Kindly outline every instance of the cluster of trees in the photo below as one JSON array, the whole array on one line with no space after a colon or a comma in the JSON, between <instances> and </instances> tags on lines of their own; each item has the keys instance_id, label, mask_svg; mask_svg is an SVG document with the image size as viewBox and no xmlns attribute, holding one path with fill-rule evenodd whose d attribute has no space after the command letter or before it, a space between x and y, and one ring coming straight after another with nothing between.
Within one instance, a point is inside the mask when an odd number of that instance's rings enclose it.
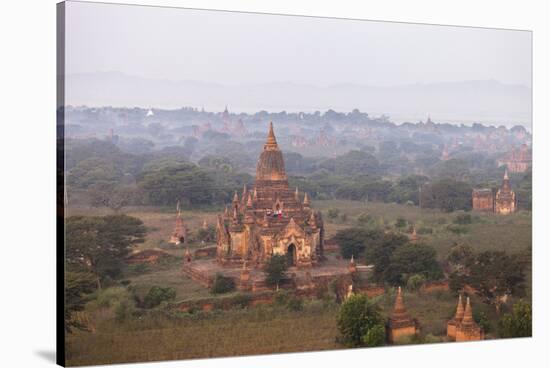
<instances>
[{"instance_id":1,"label":"cluster of trees","mask_svg":"<svg viewBox=\"0 0 550 368\"><path fill-rule=\"evenodd\" d=\"M101 290L103 282L119 278L124 267L123 262L134 246L144 241L146 230L141 220L125 215L110 215L112 216L96 217L73 216L66 219L65 258L66 262L65 285L65 316L67 329L83 327L71 318L74 312L82 310L87 300L87 296L97 290Z\"/></svg>"},{"instance_id":2,"label":"cluster of trees","mask_svg":"<svg viewBox=\"0 0 550 368\"><path fill-rule=\"evenodd\" d=\"M112 143L98 140L91 140L77 144L73 142L68 148L68 183L69 197L80 191L86 193L90 204L96 206L106 206L116 211L128 205L174 205L178 199L184 204L192 207L201 206L218 205L230 201L233 192L241 188L244 183L250 183L252 179L251 175L237 172L227 161L211 157L201 161L203 166L189 162L183 148L170 147L155 153L141 154L124 153Z\"/></svg>"},{"instance_id":3,"label":"cluster of trees","mask_svg":"<svg viewBox=\"0 0 550 368\"><path fill-rule=\"evenodd\" d=\"M425 280L437 280L443 277L442 267L437 260L436 253L432 247L422 244L410 243L406 235L390 232L385 232L379 229L366 229L359 226L338 231L334 238L339 245L342 256L346 258L353 256L357 259L364 258L367 264L374 264L373 277L376 281L389 283L393 285L406 285L411 277L421 277Z\"/></svg>"},{"instance_id":4,"label":"cluster of trees","mask_svg":"<svg viewBox=\"0 0 550 368\"><path fill-rule=\"evenodd\" d=\"M70 140L67 146L67 160L69 197L76 189L86 192L92 205L101 206L105 205L116 210L128 205L173 205L178 199L190 207L217 205L230 201L232 193L253 180L251 175L263 141L259 140L249 144L240 143L218 137L210 137L211 144L195 164L189 158L197 153L197 139L187 138L184 146L167 147L161 150L143 153L133 153L125 152L112 142L97 140ZM290 176L290 184L308 192L313 199L333 199L366 200L418 205L427 208L438 208L445 211L470 210L472 188L482 186L496 188L501 184L503 168L496 168L495 158L465 150L455 158L445 161L439 160L439 151L432 148L433 144L403 140L399 141L382 141L377 149L368 145L333 158L306 157L294 152L285 152L286 169ZM521 175L513 175L510 180L518 195L520 208L531 209L531 172ZM413 172L421 170L426 175L418 175Z\"/></svg>"},{"instance_id":5,"label":"cluster of trees","mask_svg":"<svg viewBox=\"0 0 550 368\"><path fill-rule=\"evenodd\" d=\"M449 277L451 290L461 290L467 285L473 288L486 304L494 305L499 310L504 301L503 297L511 295L518 297L522 297L526 296L526 281L525 277L526 269L526 265L530 262L524 262L523 258L530 258L530 254L518 254L510 255L503 251L486 251L475 253L470 246L462 244L457 244L451 250L446 260L450 266L451 272Z\"/></svg>"}]
</instances>

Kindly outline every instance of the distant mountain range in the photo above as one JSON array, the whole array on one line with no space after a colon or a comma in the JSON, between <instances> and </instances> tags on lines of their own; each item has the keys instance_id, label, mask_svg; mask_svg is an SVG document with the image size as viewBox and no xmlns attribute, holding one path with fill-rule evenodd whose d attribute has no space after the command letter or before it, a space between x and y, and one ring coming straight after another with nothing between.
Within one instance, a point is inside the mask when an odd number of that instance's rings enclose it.
<instances>
[{"instance_id":1,"label":"distant mountain range","mask_svg":"<svg viewBox=\"0 0 550 368\"><path fill-rule=\"evenodd\" d=\"M95 73L69 74L66 79L66 103L71 105L176 108L190 106L213 111L222 111L226 105L234 112L246 112L251 113L262 110L273 112L284 111L325 111L329 109L346 112L356 108L371 115L386 115L396 122L425 120L429 115L433 121L470 124L474 122L497 125L525 125L530 131L531 121L531 90L528 86L506 84L492 80L419 84L385 87L354 84L338 84L325 87L288 82L256 84L230 85L188 80L176 81L148 79L117 72L99 72Z\"/></svg>"}]
</instances>

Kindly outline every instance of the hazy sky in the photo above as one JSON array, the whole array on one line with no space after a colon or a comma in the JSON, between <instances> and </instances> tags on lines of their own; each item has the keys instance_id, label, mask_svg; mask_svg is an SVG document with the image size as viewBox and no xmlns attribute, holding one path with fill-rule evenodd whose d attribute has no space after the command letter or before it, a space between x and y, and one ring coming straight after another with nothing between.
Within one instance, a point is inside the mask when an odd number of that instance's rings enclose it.
<instances>
[{"instance_id":1,"label":"hazy sky","mask_svg":"<svg viewBox=\"0 0 550 368\"><path fill-rule=\"evenodd\" d=\"M194 80L227 84L243 84L273 82L294 82L323 86L342 83L352 83L382 86L453 81L494 79L504 83L519 84L531 87L531 32L515 31L311 18L117 5L69 2L67 6L67 46L66 73L81 73L115 71L148 78L175 80Z\"/></svg>"}]
</instances>

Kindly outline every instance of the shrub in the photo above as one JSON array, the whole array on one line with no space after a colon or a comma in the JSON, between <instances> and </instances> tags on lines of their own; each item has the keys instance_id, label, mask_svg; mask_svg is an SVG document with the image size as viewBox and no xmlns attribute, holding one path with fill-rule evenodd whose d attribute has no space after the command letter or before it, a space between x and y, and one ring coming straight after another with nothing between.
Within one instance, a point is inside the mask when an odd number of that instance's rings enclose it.
<instances>
[{"instance_id":1,"label":"shrub","mask_svg":"<svg viewBox=\"0 0 550 368\"><path fill-rule=\"evenodd\" d=\"M115 307L120 303L126 300L131 299L131 295L127 289L123 287L112 287L103 289L98 292L96 301L98 306L102 308L106 308Z\"/></svg>"},{"instance_id":2,"label":"shrub","mask_svg":"<svg viewBox=\"0 0 550 368\"><path fill-rule=\"evenodd\" d=\"M419 235L428 234L432 234L433 232L433 228L429 227L420 227L417 231L417 232Z\"/></svg>"},{"instance_id":3,"label":"shrub","mask_svg":"<svg viewBox=\"0 0 550 368\"><path fill-rule=\"evenodd\" d=\"M368 223L372 220L372 216L367 213L361 213L357 218L357 220L358 224L363 225L367 224Z\"/></svg>"},{"instance_id":4,"label":"shrub","mask_svg":"<svg viewBox=\"0 0 550 368\"><path fill-rule=\"evenodd\" d=\"M491 331L491 325L488 317L486 313L485 312L481 312L477 310L473 312L473 317L475 321L482 329L485 333L487 333Z\"/></svg>"},{"instance_id":5,"label":"shrub","mask_svg":"<svg viewBox=\"0 0 550 368\"><path fill-rule=\"evenodd\" d=\"M290 298L290 291L284 290L279 290L275 295L273 300L275 305L280 306L286 306Z\"/></svg>"},{"instance_id":6,"label":"shrub","mask_svg":"<svg viewBox=\"0 0 550 368\"><path fill-rule=\"evenodd\" d=\"M237 307L244 308L248 307L252 299L250 295L248 294L237 294L233 299L233 305Z\"/></svg>"},{"instance_id":7,"label":"shrub","mask_svg":"<svg viewBox=\"0 0 550 368\"><path fill-rule=\"evenodd\" d=\"M458 214L453 221L455 224L464 225L471 224L472 222L472 218L470 214Z\"/></svg>"},{"instance_id":8,"label":"shrub","mask_svg":"<svg viewBox=\"0 0 550 368\"><path fill-rule=\"evenodd\" d=\"M163 303L161 302L174 300L176 296L176 292L175 289L169 287L165 288L157 286L150 287L150 289L144 299L143 304L145 308L153 308Z\"/></svg>"},{"instance_id":9,"label":"shrub","mask_svg":"<svg viewBox=\"0 0 550 368\"><path fill-rule=\"evenodd\" d=\"M407 283L407 288L412 291L416 291L418 290L425 284L426 280L425 276L424 276L420 274L413 274L408 278Z\"/></svg>"},{"instance_id":10,"label":"shrub","mask_svg":"<svg viewBox=\"0 0 550 368\"><path fill-rule=\"evenodd\" d=\"M303 301L300 297L293 295L288 301L286 307L292 311L299 311L303 309Z\"/></svg>"},{"instance_id":11,"label":"shrub","mask_svg":"<svg viewBox=\"0 0 550 368\"><path fill-rule=\"evenodd\" d=\"M135 311L135 305L129 300L124 300L119 303L115 309L115 320L118 322L124 322L130 318L133 314Z\"/></svg>"},{"instance_id":12,"label":"shrub","mask_svg":"<svg viewBox=\"0 0 550 368\"><path fill-rule=\"evenodd\" d=\"M443 340L441 337L435 336L431 334L427 334L424 338L423 340L424 340L423 342L427 344L436 343L442 342Z\"/></svg>"},{"instance_id":13,"label":"shrub","mask_svg":"<svg viewBox=\"0 0 550 368\"><path fill-rule=\"evenodd\" d=\"M233 279L229 277L225 277L222 273L217 273L214 280L213 284L211 288L211 292L214 294L220 294L230 292L235 290L235 283Z\"/></svg>"},{"instance_id":14,"label":"shrub","mask_svg":"<svg viewBox=\"0 0 550 368\"><path fill-rule=\"evenodd\" d=\"M451 224L446 227L447 231L451 232L457 235L464 234L468 232L468 230L466 227L459 225L455 224Z\"/></svg>"},{"instance_id":15,"label":"shrub","mask_svg":"<svg viewBox=\"0 0 550 368\"><path fill-rule=\"evenodd\" d=\"M385 327L381 324L377 324L368 330L362 339L363 346L369 347L373 347L380 346L384 345L385 339Z\"/></svg>"},{"instance_id":16,"label":"shrub","mask_svg":"<svg viewBox=\"0 0 550 368\"><path fill-rule=\"evenodd\" d=\"M396 220L395 227L398 228L402 228L406 227L407 223L407 220L403 218L399 218Z\"/></svg>"},{"instance_id":17,"label":"shrub","mask_svg":"<svg viewBox=\"0 0 550 368\"><path fill-rule=\"evenodd\" d=\"M532 334L532 306L521 299L518 303L514 304L512 313L506 313L503 317L499 324L499 330L500 336L505 338L514 337L530 337Z\"/></svg>"},{"instance_id":18,"label":"shrub","mask_svg":"<svg viewBox=\"0 0 550 368\"><path fill-rule=\"evenodd\" d=\"M339 216L340 210L336 208L329 208L327 211L327 215L329 219L335 219Z\"/></svg>"},{"instance_id":19,"label":"shrub","mask_svg":"<svg viewBox=\"0 0 550 368\"><path fill-rule=\"evenodd\" d=\"M277 285L278 286L281 281L285 278L285 274L288 267L286 261L286 257L282 255L273 255L269 260L266 265L264 269L265 277L265 281L268 286L273 286Z\"/></svg>"},{"instance_id":20,"label":"shrub","mask_svg":"<svg viewBox=\"0 0 550 368\"><path fill-rule=\"evenodd\" d=\"M337 324L344 344L350 347L371 346L378 346L384 344L384 337L380 338L384 331L384 323L383 318L380 312L380 308L375 304L369 301L365 295L356 294L351 296L340 308L337 318Z\"/></svg>"}]
</instances>

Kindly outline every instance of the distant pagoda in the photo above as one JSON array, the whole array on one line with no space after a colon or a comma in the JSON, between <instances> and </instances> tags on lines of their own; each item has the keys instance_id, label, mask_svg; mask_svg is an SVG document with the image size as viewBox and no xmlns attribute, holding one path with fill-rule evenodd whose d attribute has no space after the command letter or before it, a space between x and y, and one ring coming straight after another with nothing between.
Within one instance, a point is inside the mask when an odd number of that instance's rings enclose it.
<instances>
[{"instance_id":1,"label":"distant pagoda","mask_svg":"<svg viewBox=\"0 0 550 368\"><path fill-rule=\"evenodd\" d=\"M418 331L418 324L416 320L411 318L408 313L404 304L401 287L399 286L393 312L387 323L387 332L388 340L391 344L402 338L414 336Z\"/></svg>"},{"instance_id":2,"label":"distant pagoda","mask_svg":"<svg viewBox=\"0 0 550 368\"><path fill-rule=\"evenodd\" d=\"M453 319L448 322L447 327L447 335L449 339L459 342L464 341L475 341L484 339L484 332L476 322L474 321L469 296L467 299L465 308L463 307L461 295L459 299L456 313Z\"/></svg>"},{"instance_id":3,"label":"distant pagoda","mask_svg":"<svg viewBox=\"0 0 550 368\"><path fill-rule=\"evenodd\" d=\"M306 192L302 200L298 188L291 190L286 175L282 151L278 147L272 123L270 123L267 139L257 164L255 183L251 190L244 186L241 199L235 191L231 206L222 214L218 215L216 232L217 236L217 258L219 263L225 265L241 265L245 262L254 267L260 267L274 254L286 255L289 266L308 267L316 264L323 258L324 229L321 215L310 208L309 199Z\"/></svg>"},{"instance_id":4,"label":"distant pagoda","mask_svg":"<svg viewBox=\"0 0 550 368\"><path fill-rule=\"evenodd\" d=\"M173 244L178 245L185 242L186 236L186 228L183 220L181 216L180 205L179 200L177 203L177 214L175 227L173 232L169 240L169 243Z\"/></svg>"}]
</instances>

